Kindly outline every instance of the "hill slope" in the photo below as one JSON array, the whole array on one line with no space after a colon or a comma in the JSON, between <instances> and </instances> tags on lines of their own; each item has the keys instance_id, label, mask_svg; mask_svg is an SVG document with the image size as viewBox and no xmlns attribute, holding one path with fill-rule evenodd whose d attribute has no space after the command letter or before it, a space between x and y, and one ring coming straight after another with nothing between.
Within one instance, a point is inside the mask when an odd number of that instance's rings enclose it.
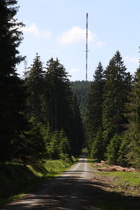
<instances>
[{"instance_id":1,"label":"hill slope","mask_svg":"<svg viewBox=\"0 0 140 210\"><path fill-rule=\"evenodd\" d=\"M83 121L84 124L85 122L85 120L86 108L88 96L90 89L91 82L87 81L74 81L76 82L71 82L71 86L72 90L76 96L77 97L77 101L80 109L81 117Z\"/></svg>"}]
</instances>

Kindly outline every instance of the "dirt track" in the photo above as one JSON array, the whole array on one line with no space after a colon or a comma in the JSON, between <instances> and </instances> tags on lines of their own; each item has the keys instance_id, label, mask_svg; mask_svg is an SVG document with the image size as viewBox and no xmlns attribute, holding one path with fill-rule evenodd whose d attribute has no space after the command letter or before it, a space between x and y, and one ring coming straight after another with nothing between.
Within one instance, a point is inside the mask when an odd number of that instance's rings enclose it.
<instances>
[{"instance_id":1,"label":"dirt track","mask_svg":"<svg viewBox=\"0 0 140 210\"><path fill-rule=\"evenodd\" d=\"M94 174L94 169L88 163L87 159L83 157L84 158L80 158L78 163L70 168L69 170L60 176L46 183L36 192L32 194L28 194L21 199L10 204L6 206L3 210L9 209L10 210L14 210L37 209L47 209L74 210L79 210L100 209L105 209L112 210L110 209L134 210L134 209L138 210L140 206L139 207L138 197L134 197L126 196L116 193L110 191L111 187L109 181L102 180ZM128 206L127 208L126 203Z\"/></svg>"}]
</instances>

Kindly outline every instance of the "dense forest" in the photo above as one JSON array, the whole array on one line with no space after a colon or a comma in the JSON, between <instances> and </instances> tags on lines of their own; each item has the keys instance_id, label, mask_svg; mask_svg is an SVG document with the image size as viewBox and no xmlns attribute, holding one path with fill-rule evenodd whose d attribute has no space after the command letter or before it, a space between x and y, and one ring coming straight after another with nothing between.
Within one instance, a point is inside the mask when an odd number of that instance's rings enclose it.
<instances>
[{"instance_id":1,"label":"dense forest","mask_svg":"<svg viewBox=\"0 0 140 210\"><path fill-rule=\"evenodd\" d=\"M78 156L83 146L87 146L89 155L97 161L106 160L111 164L119 164L123 166L132 166L140 168L140 68L137 69L133 77L127 70L122 59L121 53L118 50L110 60L108 66L104 69L100 61L95 71L92 82L82 81L70 82L68 74L65 68L58 59L49 58L44 67L40 57L37 53L32 64L26 73L23 80L17 73L17 65L25 58L19 54L18 48L22 41L23 35L19 28L25 24L16 21L15 17L18 11L16 0L0 0L0 84L0 162L13 161L22 161L23 163L32 162L37 162L49 159L69 158L73 155Z\"/></svg>"},{"instance_id":2,"label":"dense forest","mask_svg":"<svg viewBox=\"0 0 140 210\"><path fill-rule=\"evenodd\" d=\"M66 71L63 65L59 61L58 59L54 60L53 58L46 62L46 66L44 68L40 58L37 53L28 72L27 71L23 80L18 76L16 66L25 59L19 54L18 47L22 41L23 35L20 30L20 27L24 24L17 22L15 17L18 10L16 6L17 2L16 0L1 0L0 5L0 65L0 113L0 162L20 160L25 163L30 161L37 162L49 158L55 159L60 158L65 158L78 155L80 153L84 140L84 135L82 122L79 109L76 98L71 89L71 85Z\"/></svg>"},{"instance_id":3,"label":"dense forest","mask_svg":"<svg viewBox=\"0 0 140 210\"><path fill-rule=\"evenodd\" d=\"M87 103L90 90L91 84L92 83L88 81L84 81L84 80L82 81L77 81L71 82L71 87L73 92L77 99L77 102L79 107L82 120L84 125L85 125L86 119L86 115Z\"/></svg>"},{"instance_id":4,"label":"dense forest","mask_svg":"<svg viewBox=\"0 0 140 210\"><path fill-rule=\"evenodd\" d=\"M94 79L91 85L91 89L89 94L86 117L86 127L87 143L88 147L91 157L99 161L103 160L107 160L111 164L118 164L124 166L129 166L140 167L140 102L140 69L138 68L134 76L130 75L125 66L121 55L119 51L117 51L110 61L108 65L104 71L101 61L95 70Z\"/></svg>"}]
</instances>

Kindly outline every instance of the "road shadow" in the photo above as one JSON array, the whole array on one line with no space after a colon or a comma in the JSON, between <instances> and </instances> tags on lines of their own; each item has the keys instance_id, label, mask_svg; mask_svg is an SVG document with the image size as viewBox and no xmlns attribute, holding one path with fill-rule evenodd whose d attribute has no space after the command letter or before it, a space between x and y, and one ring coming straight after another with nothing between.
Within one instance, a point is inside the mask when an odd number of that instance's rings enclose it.
<instances>
[{"instance_id":1,"label":"road shadow","mask_svg":"<svg viewBox=\"0 0 140 210\"><path fill-rule=\"evenodd\" d=\"M50 181L44 184L36 193L32 194L28 197L24 197L25 203L16 203L11 205L7 205L3 210L22 210L33 209L37 210L41 209L58 210L56 209L71 210L89 210L93 209L112 210L136 210L140 209L140 197L125 196L121 193L109 192L105 190L103 184L96 180L89 181L85 179L80 179L76 176L72 176L71 175L64 177L57 177L54 181Z\"/></svg>"}]
</instances>

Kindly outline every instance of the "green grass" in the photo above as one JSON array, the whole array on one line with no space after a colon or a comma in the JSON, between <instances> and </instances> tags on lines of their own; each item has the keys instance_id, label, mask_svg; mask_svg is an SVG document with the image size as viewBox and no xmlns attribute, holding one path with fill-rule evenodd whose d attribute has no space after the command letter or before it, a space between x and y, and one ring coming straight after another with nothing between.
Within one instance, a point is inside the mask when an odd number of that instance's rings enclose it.
<instances>
[{"instance_id":1,"label":"green grass","mask_svg":"<svg viewBox=\"0 0 140 210\"><path fill-rule=\"evenodd\" d=\"M140 195L140 172L138 171L131 172L123 171L99 171L97 169L95 173L99 176L110 178L113 178L112 189L112 191L123 192L129 195L134 196ZM96 167L99 168L101 168L101 166ZM93 163L92 160L91 163Z\"/></svg>"},{"instance_id":2,"label":"green grass","mask_svg":"<svg viewBox=\"0 0 140 210\"><path fill-rule=\"evenodd\" d=\"M111 172L110 175L111 177L112 175L115 179L115 183L114 184L115 188L119 191L123 191L130 195L137 196L140 192L140 172L114 172L116 173Z\"/></svg>"},{"instance_id":3,"label":"green grass","mask_svg":"<svg viewBox=\"0 0 140 210\"><path fill-rule=\"evenodd\" d=\"M95 178L97 174L98 185L102 193L99 198L98 203L101 210L135 210L140 209L140 172L138 171L133 172L119 171L114 171L110 172L106 171L98 171L97 169L102 167L98 167L93 166L94 170ZM88 162L94 163L94 159Z\"/></svg>"},{"instance_id":4,"label":"green grass","mask_svg":"<svg viewBox=\"0 0 140 210\"><path fill-rule=\"evenodd\" d=\"M98 174L101 176L114 177L115 183L114 183L117 187L117 185L120 186L122 185L123 187L126 186L135 187L140 188L140 172L133 172L119 171L116 171L112 172L99 172Z\"/></svg>"},{"instance_id":5,"label":"green grass","mask_svg":"<svg viewBox=\"0 0 140 210\"><path fill-rule=\"evenodd\" d=\"M30 192L43 182L46 181L59 174L66 170L71 164L66 162L62 160L48 160L44 163L42 163L34 165L28 165L26 166L22 164L18 163L8 163L0 164L0 205L5 204L25 194Z\"/></svg>"}]
</instances>

